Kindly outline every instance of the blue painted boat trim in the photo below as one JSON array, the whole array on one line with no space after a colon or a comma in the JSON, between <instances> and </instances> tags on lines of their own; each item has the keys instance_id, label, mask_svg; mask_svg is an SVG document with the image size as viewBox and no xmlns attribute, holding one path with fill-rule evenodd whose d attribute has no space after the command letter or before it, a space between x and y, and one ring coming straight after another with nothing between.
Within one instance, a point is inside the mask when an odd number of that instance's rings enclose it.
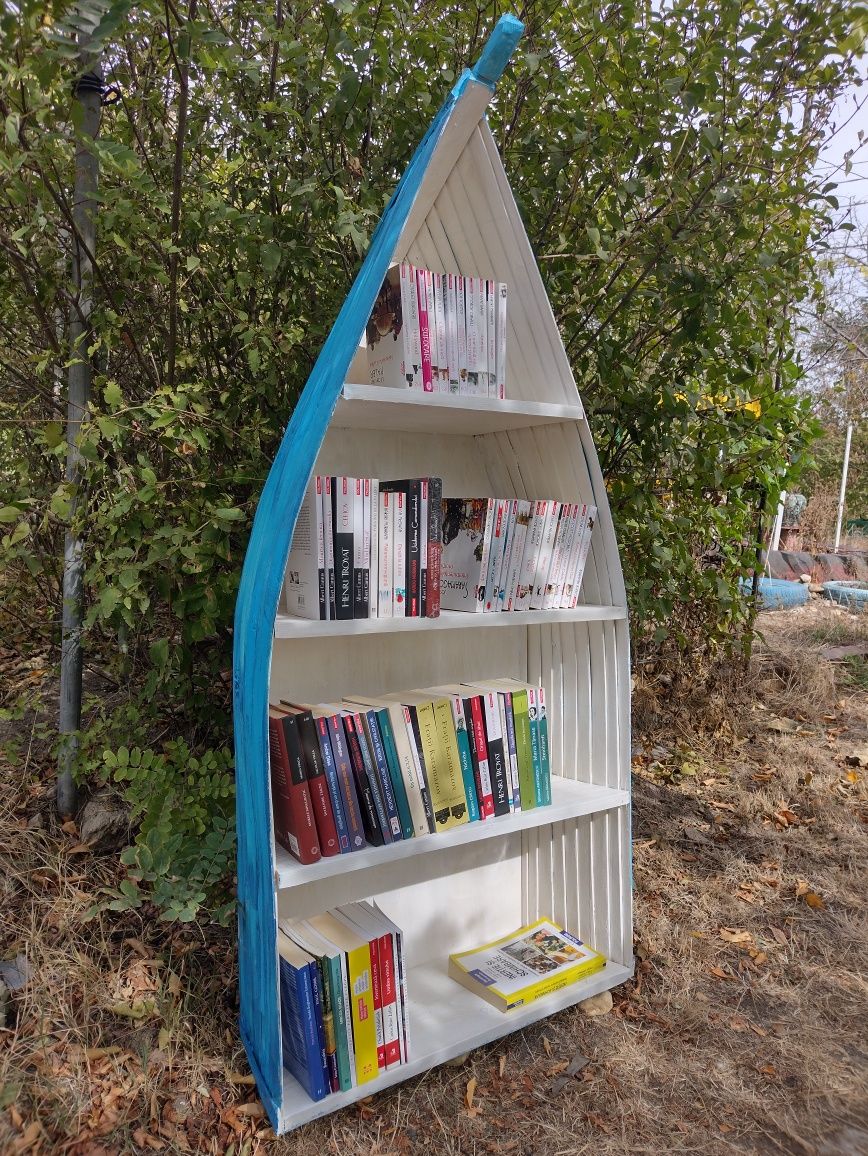
<instances>
[{"instance_id":1,"label":"blue painted boat trim","mask_svg":"<svg viewBox=\"0 0 868 1156\"><path fill-rule=\"evenodd\" d=\"M294 410L259 501L244 562L235 612L233 677L238 843L239 967L242 1034L261 1097L275 1130L279 1130L282 1099L282 1074L276 941L276 904L268 774L267 710L274 625L289 547L301 502L357 345L444 126L471 80L493 88L520 36L524 26L512 16L500 20L475 67L465 72L448 96L409 163L377 227L368 252Z\"/></svg>"}]
</instances>

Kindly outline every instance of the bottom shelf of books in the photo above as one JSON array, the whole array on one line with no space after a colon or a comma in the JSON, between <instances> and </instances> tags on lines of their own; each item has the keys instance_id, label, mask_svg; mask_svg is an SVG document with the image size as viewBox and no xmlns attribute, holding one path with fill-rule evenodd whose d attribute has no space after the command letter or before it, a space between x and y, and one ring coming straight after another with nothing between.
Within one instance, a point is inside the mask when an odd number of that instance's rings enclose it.
<instances>
[{"instance_id":1,"label":"bottom shelf of books","mask_svg":"<svg viewBox=\"0 0 868 1156\"><path fill-rule=\"evenodd\" d=\"M279 939L284 1064L282 1128L293 1128L370 1095L630 979L632 968L607 959L546 918L474 947L404 968L401 932L375 903L351 903L305 921L281 921Z\"/></svg>"}]
</instances>

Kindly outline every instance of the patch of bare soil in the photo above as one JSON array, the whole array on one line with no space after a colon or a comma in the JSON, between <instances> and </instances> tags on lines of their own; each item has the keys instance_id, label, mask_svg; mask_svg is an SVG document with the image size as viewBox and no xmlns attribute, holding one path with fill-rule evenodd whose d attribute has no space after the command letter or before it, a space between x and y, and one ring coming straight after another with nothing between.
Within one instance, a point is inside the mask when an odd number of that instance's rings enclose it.
<instances>
[{"instance_id":1,"label":"patch of bare soil","mask_svg":"<svg viewBox=\"0 0 868 1156\"><path fill-rule=\"evenodd\" d=\"M17 757L0 765L0 960L19 959L21 987L6 999L6 1029L0 1032L0 1152L101 1156L137 1152L370 1156L441 1153L533 1156L766 1153L793 1156L868 1156L868 790L868 659L851 651L831 662L819 655L868 640L868 623L816 600L804 608L762 616L763 639L749 665L676 690L649 671L637 679L634 778L637 978L616 991L612 1012L592 1019L575 1008L472 1054L461 1067L443 1067L278 1140L269 1132L237 1040L234 954L231 934L209 928L177 930L136 915L82 920L100 885L115 877L114 861L82 850L74 829L58 830L46 821L48 764L27 756L26 735Z\"/></svg>"}]
</instances>

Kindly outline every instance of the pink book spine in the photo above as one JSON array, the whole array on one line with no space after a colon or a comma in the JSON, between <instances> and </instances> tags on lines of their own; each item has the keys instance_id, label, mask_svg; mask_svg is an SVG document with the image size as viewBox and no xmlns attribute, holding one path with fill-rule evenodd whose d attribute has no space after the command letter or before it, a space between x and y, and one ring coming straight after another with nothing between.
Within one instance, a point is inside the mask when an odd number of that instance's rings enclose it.
<instances>
[{"instance_id":1,"label":"pink book spine","mask_svg":"<svg viewBox=\"0 0 868 1156\"><path fill-rule=\"evenodd\" d=\"M422 380L424 392L434 392L434 386L432 372L431 343L431 331L427 303L427 289L424 269L416 269L417 289L417 295L419 310L419 324L421 351L421 358Z\"/></svg>"}]
</instances>

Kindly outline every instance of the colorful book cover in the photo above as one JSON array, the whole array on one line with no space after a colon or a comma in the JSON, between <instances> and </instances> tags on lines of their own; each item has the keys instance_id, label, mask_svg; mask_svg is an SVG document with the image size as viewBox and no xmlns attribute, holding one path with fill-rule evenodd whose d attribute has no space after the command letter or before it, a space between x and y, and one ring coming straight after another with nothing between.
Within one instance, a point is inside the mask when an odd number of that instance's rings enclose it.
<instances>
[{"instance_id":1,"label":"colorful book cover","mask_svg":"<svg viewBox=\"0 0 868 1156\"><path fill-rule=\"evenodd\" d=\"M403 932L382 910L376 902L361 901L361 905L369 909L379 920L382 926L390 932L393 944L393 955L400 1019L400 1056L402 1064L410 1061L410 1024L407 973L403 947Z\"/></svg>"},{"instance_id":2,"label":"colorful book cover","mask_svg":"<svg viewBox=\"0 0 868 1156\"><path fill-rule=\"evenodd\" d=\"M324 985L322 972L318 960L312 958L310 973L320 1051L325 1064L325 1073L331 1091L339 1091L339 1082L337 1066L336 1045L334 1037L334 1024Z\"/></svg>"},{"instance_id":3,"label":"colorful book cover","mask_svg":"<svg viewBox=\"0 0 868 1156\"><path fill-rule=\"evenodd\" d=\"M396 265L389 269L378 294L365 331L367 349L369 380L372 385L400 388L412 387L413 381L411 339L407 323L406 292L404 285L403 268Z\"/></svg>"},{"instance_id":4,"label":"colorful book cover","mask_svg":"<svg viewBox=\"0 0 868 1156\"><path fill-rule=\"evenodd\" d=\"M533 809L537 804L534 782L534 768L531 747L531 738L529 712L529 688L516 680L510 679L497 679L492 681L491 685L498 688L510 689L519 780L519 788L523 811Z\"/></svg>"},{"instance_id":5,"label":"colorful book cover","mask_svg":"<svg viewBox=\"0 0 868 1156\"><path fill-rule=\"evenodd\" d=\"M491 943L449 956L449 973L452 978L502 1011L526 1004L569 985L604 968L606 959L548 918L543 918Z\"/></svg>"},{"instance_id":6,"label":"colorful book cover","mask_svg":"<svg viewBox=\"0 0 868 1156\"><path fill-rule=\"evenodd\" d=\"M448 610L483 612L485 604L486 580L496 504L495 498L444 498L442 502L441 607Z\"/></svg>"},{"instance_id":7,"label":"colorful book cover","mask_svg":"<svg viewBox=\"0 0 868 1156\"><path fill-rule=\"evenodd\" d=\"M395 964L395 945L391 931L379 917L368 902L355 902L337 907L339 914L350 921L369 942L371 949L375 1004L380 1010L381 1033L378 1037L378 1058L381 1068L389 1069L401 1063L400 1024L399 997Z\"/></svg>"}]
</instances>

